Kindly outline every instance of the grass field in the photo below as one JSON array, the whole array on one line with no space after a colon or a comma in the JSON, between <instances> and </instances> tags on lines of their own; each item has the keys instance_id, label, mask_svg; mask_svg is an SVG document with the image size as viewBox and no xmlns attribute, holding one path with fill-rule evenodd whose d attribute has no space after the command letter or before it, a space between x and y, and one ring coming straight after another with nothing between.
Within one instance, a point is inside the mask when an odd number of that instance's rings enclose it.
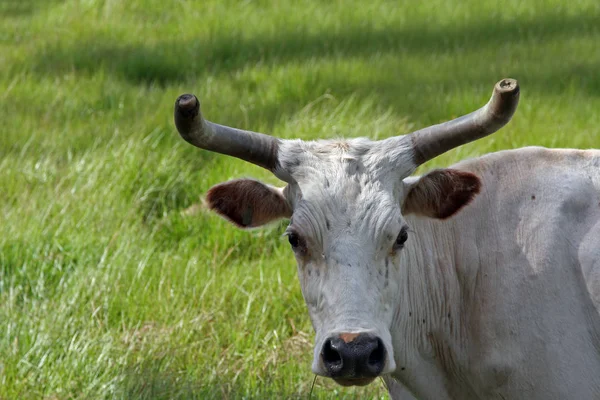
<instances>
[{"instance_id":1,"label":"grass field","mask_svg":"<svg viewBox=\"0 0 600 400\"><path fill-rule=\"evenodd\" d=\"M197 205L209 186L231 178L247 176L278 182L259 168L192 148L179 138L172 124L172 106L179 93L194 92L201 98L205 115L216 122L290 138L329 138L337 136L383 138L461 115L486 103L495 82L504 77L518 78L522 92L521 103L513 122L491 137L455 150L427 164L427 169L499 149L531 145L558 147L600 147L600 3L596 0L503 1L318 1L1 0L0 15L0 399L106 399L307 398L311 385L312 330L299 288L293 256L282 233L284 224L259 231L240 232ZM342 389L319 377L312 398L386 398L381 381L361 389Z\"/></svg>"}]
</instances>

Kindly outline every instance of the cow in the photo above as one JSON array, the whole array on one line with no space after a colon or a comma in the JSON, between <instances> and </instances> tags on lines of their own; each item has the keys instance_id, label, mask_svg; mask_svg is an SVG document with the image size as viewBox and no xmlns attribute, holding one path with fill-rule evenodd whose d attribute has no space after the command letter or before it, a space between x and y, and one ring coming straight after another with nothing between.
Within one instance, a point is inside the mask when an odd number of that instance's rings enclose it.
<instances>
[{"instance_id":1,"label":"cow","mask_svg":"<svg viewBox=\"0 0 600 400\"><path fill-rule=\"evenodd\" d=\"M417 176L411 176L420 165L453 148L491 134L509 122L517 107L520 90L516 80L504 79L496 84L488 104L470 114L407 134L375 141L364 138L313 141L287 140L216 124L203 118L198 98L186 93L175 101L174 122L183 139L203 149L239 158L267 169L286 184L282 189L249 179L237 179L216 185L206 193L208 207L240 228L255 228L279 219L290 219L285 233L296 258L300 285L315 332L312 372L346 386L367 384L382 376L393 399L445 400L496 399L503 400L600 399L600 151L532 147L497 152Z\"/></svg>"}]
</instances>

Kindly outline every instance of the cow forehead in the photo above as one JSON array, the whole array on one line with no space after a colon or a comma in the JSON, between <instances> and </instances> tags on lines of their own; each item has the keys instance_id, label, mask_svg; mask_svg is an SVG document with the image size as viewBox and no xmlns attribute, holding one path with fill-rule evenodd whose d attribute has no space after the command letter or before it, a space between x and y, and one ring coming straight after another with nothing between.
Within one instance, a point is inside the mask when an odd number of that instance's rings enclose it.
<instances>
[{"instance_id":1,"label":"cow forehead","mask_svg":"<svg viewBox=\"0 0 600 400\"><path fill-rule=\"evenodd\" d=\"M334 145L317 154L320 159L311 163L307 162L298 163L291 172L296 188L292 193L293 213L290 226L299 233L311 238L321 246L333 245L333 236L338 243L344 238L354 237L359 239L365 244L370 243L374 244L380 241L382 236L397 235L402 223L402 219L399 202L402 188L401 179L394 176L381 175L376 167L366 162L359 156L354 157L349 155L346 148L338 149Z\"/></svg>"},{"instance_id":2,"label":"cow forehead","mask_svg":"<svg viewBox=\"0 0 600 400\"><path fill-rule=\"evenodd\" d=\"M354 139L326 140L315 141L289 140L282 143L279 150L280 173L289 177L294 181L300 183L320 178L328 178L323 183L327 186L332 183L331 178L335 182L341 182L349 178L363 176L363 181L357 182L365 184L367 180L379 180L384 181L388 175L405 177L411 174L416 167L413 160L413 148L408 144L386 141L374 142L365 138L356 138Z\"/></svg>"},{"instance_id":3,"label":"cow forehead","mask_svg":"<svg viewBox=\"0 0 600 400\"><path fill-rule=\"evenodd\" d=\"M400 220L400 205L397 192L394 188L385 187L378 182L368 182L364 184L346 180L339 180L327 187L323 187L323 181L327 177L320 180L315 180L308 183L300 183L301 198L297 199L293 212L292 221L297 224L310 220L321 221L326 225L327 230L331 231L334 227L343 225L346 231L366 225L379 230L383 229L383 221Z\"/></svg>"}]
</instances>

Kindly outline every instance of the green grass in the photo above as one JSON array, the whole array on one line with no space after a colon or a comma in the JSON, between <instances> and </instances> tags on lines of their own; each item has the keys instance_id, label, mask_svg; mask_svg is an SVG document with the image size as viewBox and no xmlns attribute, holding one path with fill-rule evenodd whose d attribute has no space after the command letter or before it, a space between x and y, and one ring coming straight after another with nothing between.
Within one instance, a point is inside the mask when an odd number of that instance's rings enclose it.
<instances>
[{"instance_id":1,"label":"green grass","mask_svg":"<svg viewBox=\"0 0 600 400\"><path fill-rule=\"evenodd\" d=\"M493 136L450 152L428 164L429 168L500 149L531 145L559 147L600 147L600 3L596 0L483 2L479 0L412 2L380 1L298 1L1 0L0 13L0 399L60 399L307 398L311 385L312 332L297 281L294 259L281 235L283 224L253 232L239 231L196 205L210 186L233 177L253 176L276 184L276 179L256 167L192 148L177 137L172 122L172 105L179 93L194 92L202 99L204 114L213 121L290 138L370 137L383 138L461 115L486 103L494 83L502 77L517 77L522 87L521 103L513 122ZM316 381L313 398L385 398L381 382L360 389L342 389L322 378Z\"/></svg>"}]
</instances>

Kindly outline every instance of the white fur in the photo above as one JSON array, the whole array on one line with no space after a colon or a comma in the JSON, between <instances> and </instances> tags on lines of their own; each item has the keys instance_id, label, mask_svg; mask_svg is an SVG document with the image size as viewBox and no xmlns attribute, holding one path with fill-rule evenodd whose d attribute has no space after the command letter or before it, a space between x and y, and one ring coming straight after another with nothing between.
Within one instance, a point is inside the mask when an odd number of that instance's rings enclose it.
<instances>
[{"instance_id":1,"label":"white fur","mask_svg":"<svg viewBox=\"0 0 600 400\"><path fill-rule=\"evenodd\" d=\"M400 213L407 185L404 181L415 169L409 144L397 139L379 142L358 139L345 141L283 142L279 154L281 169L276 173L290 183L284 193L294 210L290 227L307 241L307 252L297 252L299 280L316 333L313 372L325 374L319 355L324 339L342 332L372 332L381 337L390 357L384 370L392 398L445 399L530 399L599 399L600 391L600 151L552 150L530 148L496 153L453 166L480 176L483 191L459 213L444 222ZM397 234L406 223L411 230L405 248L394 254L392 250Z\"/></svg>"}]
</instances>

